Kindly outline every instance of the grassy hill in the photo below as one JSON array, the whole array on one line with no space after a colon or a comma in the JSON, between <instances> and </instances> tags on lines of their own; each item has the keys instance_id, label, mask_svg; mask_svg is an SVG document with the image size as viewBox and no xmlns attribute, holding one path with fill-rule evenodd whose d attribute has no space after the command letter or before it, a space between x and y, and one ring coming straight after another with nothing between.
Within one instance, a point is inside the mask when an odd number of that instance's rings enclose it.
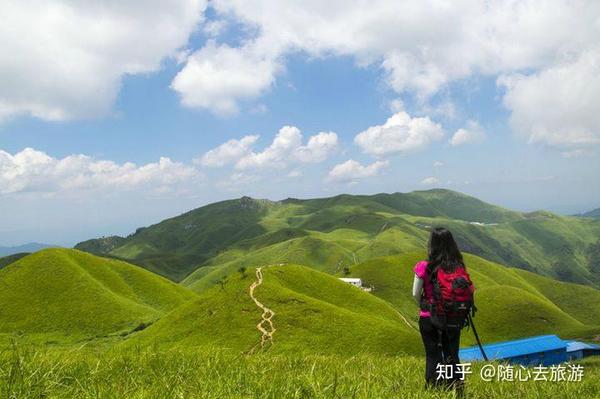
<instances>
[{"instance_id":1,"label":"grassy hill","mask_svg":"<svg viewBox=\"0 0 600 399\"><path fill-rule=\"evenodd\" d=\"M476 287L476 302L479 310L475 318L477 328L481 338L489 342L528 336L551 333L567 337L589 337L600 332L600 291L591 287L558 281L529 272L512 268L507 268L466 253L465 260L466 264ZM364 284L374 287L373 294L387 301L404 314L409 315L415 320L417 316L417 307L411 296L413 273L412 269L416 262L424 258L424 252L404 255L385 257L368 261L350 268L349 276L362 277ZM474 344L472 333L464 333L463 338L463 345Z\"/></svg>"},{"instance_id":2,"label":"grassy hill","mask_svg":"<svg viewBox=\"0 0 600 399\"><path fill-rule=\"evenodd\" d=\"M275 327L274 342L268 351L281 352L307 352L325 354L387 353L392 354L420 352L419 334L404 322L396 310L388 303L355 287L349 285L332 276L298 265L268 266L263 269L264 281L255 291L257 299L275 312L273 322ZM199 298L186 304L172 312L145 330L137 333L125 343L126 347L136 346L183 347L214 347L227 348L246 353L259 342L261 335L256 327L262 312L249 297L249 287L255 280L254 270L242 274L237 272L229 277L223 286L216 286L201 294Z\"/></svg>"},{"instance_id":3,"label":"grassy hill","mask_svg":"<svg viewBox=\"0 0 600 399\"><path fill-rule=\"evenodd\" d=\"M102 255L124 259L172 279L189 285L210 273L216 278L240 267L259 263L282 262L303 264L331 273L376 257L414 252L424 247L431 225L445 225L452 229L462 249L495 262L564 280L600 287L600 267L594 267L596 248L600 248L600 221L575 217L564 217L543 211L524 213L508 210L453 191L438 189L434 190L366 196L342 195L329 198L302 200L292 198L276 202L245 197L208 205L137 231L128 237L93 240L78 244L77 248Z\"/></svg>"},{"instance_id":4,"label":"grassy hill","mask_svg":"<svg viewBox=\"0 0 600 399\"><path fill-rule=\"evenodd\" d=\"M18 253L6 256L0 258L0 269L1 269L18 260L30 254L30 253L25 252L23 253Z\"/></svg>"},{"instance_id":5,"label":"grassy hill","mask_svg":"<svg viewBox=\"0 0 600 399\"><path fill-rule=\"evenodd\" d=\"M81 339L87 337L98 337L119 332L126 332L152 322L165 313L195 296L192 292L163 278L138 267L116 260L110 260L75 250L63 249L45 249L17 260L0 270L0 333L39 334L69 339Z\"/></svg>"}]
</instances>

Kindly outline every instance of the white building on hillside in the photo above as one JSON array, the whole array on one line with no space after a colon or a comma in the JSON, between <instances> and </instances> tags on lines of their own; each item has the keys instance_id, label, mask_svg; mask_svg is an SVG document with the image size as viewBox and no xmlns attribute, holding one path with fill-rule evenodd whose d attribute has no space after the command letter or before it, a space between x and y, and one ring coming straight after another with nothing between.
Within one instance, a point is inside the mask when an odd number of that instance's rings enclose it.
<instances>
[{"instance_id":1,"label":"white building on hillside","mask_svg":"<svg viewBox=\"0 0 600 399\"><path fill-rule=\"evenodd\" d=\"M342 281L361 289L368 292L372 291L370 287L363 287L362 280L363 279L357 278L338 278Z\"/></svg>"}]
</instances>

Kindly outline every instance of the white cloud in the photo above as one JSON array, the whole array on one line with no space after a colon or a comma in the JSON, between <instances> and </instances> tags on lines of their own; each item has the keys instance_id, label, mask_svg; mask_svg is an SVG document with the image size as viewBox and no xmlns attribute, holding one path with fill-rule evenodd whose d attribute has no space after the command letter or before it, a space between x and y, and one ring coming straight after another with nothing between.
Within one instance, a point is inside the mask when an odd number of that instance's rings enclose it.
<instances>
[{"instance_id":1,"label":"white cloud","mask_svg":"<svg viewBox=\"0 0 600 399\"><path fill-rule=\"evenodd\" d=\"M269 167L278 168L282 168L286 166L290 156L294 151L301 146L302 135L299 129L293 126L284 126L278 132L270 146L261 152L251 152L240 159L236 164L236 169L262 168Z\"/></svg>"},{"instance_id":2,"label":"white cloud","mask_svg":"<svg viewBox=\"0 0 600 399\"><path fill-rule=\"evenodd\" d=\"M443 162L439 161L435 161L433 164L434 167L440 167L444 165Z\"/></svg>"},{"instance_id":3,"label":"white cloud","mask_svg":"<svg viewBox=\"0 0 600 399\"><path fill-rule=\"evenodd\" d=\"M421 184L428 185L436 185L440 183L440 181L438 178L434 177L427 177L421 181Z\"/></svg>"},{"instance_id":4,"label":"white cloud","mask_svg":"<svg viewBox=\"0 0 600 399\"><path fill-rule=\"evenodd\" d=\"M303 54L309 57L352 56L359 66L377 65L383 72L387 83L398 93L412 92L423 102L452 82L474 75L494 75L518 71L548 68L585 51L597 43L600 28L596 18L600 13L600 3L592 0L574 2L563 0L554 1L534 0L519 2L489 1L458 1L448 4L435 1L401 1L379 0L369 2L368 7L360 0L335 0L324 2L306 2L294 0L214 0L211 4L221 18L245 25L249 33L239 47L227 49L239 53L241 68L232 73L249 76L254 71L264 71L250 88L231 90L204 90L202 83L197 86L206 98L198 106L219 111L219 103L226 103L227 109L236 107L238 100L258 95L272 85L281 69L272 65L284 65L286 56ZM206 71L214 75L216 84L229 88L228 82L220 77L222 70L229 70L228 63L220 61L219 57L208 57L211 65ZM188 92L194 90L190 84Z\"/></svg>"},{"instance_id":5,"label":"white cloud","mask_svg":"<svg viewBox=\"0 0 600 399\"><path fill-rule=\"evenodd\" d=\"M404 111L405 109L404 103L401 98L397 98L389 102L389 108L392 113L398 113L396 112Z\"/></svg>"},{"instance_id":6,"label":"white cloud","mask_svg":"<svg viewBox=\"0 0 600 399\"><path fill-rule=\"evenodd\" d=\"M239 140L234 139L230 140L207 152L200 158L195 160L194 162L207 167L220 167L238 160L249 153L250 153L252 147L259 137L258 135L248 135Z\"/></svg>"},{"instance_id":7,"label":"white cloud","mask_svg":"<svg viewBox=\"0 0 600 399\"><path fill-rule=\"evenodd\" d=\"M204 26L203 28L203 32L207 35L211 37L216 37L223 33L227 27L228 24L226 20L217 20L207 21Z\"/></svg>"},{"instance_id":8,"label":"white cloud","mask_svg":"<svg viewBox=\"0 0 600 399\"><path fill-rule=\"evenodd\" d=\"M381 170L389 164L388 161L377 161L371 164L364 166L358 162L351 159L343 163L337 165L332 168L328 174L328 180L334 182L352 182L356 180L362 179L375 176L379 174Z\"/></svg>"},{"instance_id":9,"label":"white cloud","mask_svg":"<svg viewBox=\"0 0 600 399\"><path fill-rule=\"evenodd\" d=\"M199 22L206 4L205 0L125 1L120 2L55 0L42 2L12 1L0 1L0 14L2 18L0 33L0 120L21 115L28 115L47 120L62 120L100 116L109 113L118 91L123 76L157 71L164 57L176 55L178 49L186 44L189 36Z\"/></svg>"},{"instance_id":10,"label":"white cloud","mask_svg":"<svg viewBox=\"0 0 600 399\"><path fill-rule=\"evenodd\" d=\"M263 53L252 44L239 48L232 48L225 44L218 45L213 41L209 41L205 46L188 57L186 65L176 76L170 87L180 95L182 104L189 107L207 109L219 115L230 115L238 112L238 101L257 97L273 83L275 74L281 67L275 58Z\"/></svg>"},{"instance_id":11,"label":"white cloud","mask_svg":"<svg viewBox=\"0 0 600 399\"><path fill-rule=\"evenodd\" d=\"M24 192L56 193L66 191L77 191L99 189L110 189L129 190L143 186L164 191L165 189L198 176L197 170L162 156L158 162L139 166L129 162L118 164L112 161L100 160L84 155L72 155L62 158L54 158L43 152L27 148L13 155L0 150L0 194L10 194Z\"/></svg>"},{"instance_id":12,"label":"white cloud","mask_svg":"<svg viewBox=\"0 0 600 399\"><path fill-rule=\"evenodd\" d=\"M475 121L470 120L467 122L467 126L459 129L455 132L449 141L452 146L459 146L465 144L474 143L478 143L484 140L485 134L479 123Z\"/></svg>"},{"instance_id":13,"label":"white cloud","mask_svg":"<svg viewBox=\"0 0 600 399\"><path fill-rule=\"evenodd\" d=\"M308 163L316 163L324 161L337 147L338 143L338 138L336 133L332 132L321 132L316 135L310 137L307 144L299 147L295 150L294 157L301 162Z\"/></svg>"},{"instance_id":14,"label":"white cloud","mask_svg":"<svg viewBox=\"0 0 600 399\"><path fill-rule=\"evenodd\" d=\"M284 126L279 131L272 142L267 148L260 152L250 152L237 161L235 167L240 170L256 168L285 168L289 164L294 162L307 163L316 163L321 162L328 158L337 147L338 143L338 139L336 134L332 132L321 132L316 135L310 137L306 145L302 145L303 136L298 128L293 126Z\"/></svg>"},{"instance_id":15,"label":"white cloud","mask_svg":"<svg viewBox=\"0 0 600 399\"><path fill-rule=\"evenodd\" d=\"M498 80L498 84L506 88L506 93L503 99L504 104L511 112L510 122L514 131L527 138L530 143L540 143L559 148L566 149L600 144L600 114L597 109L600 102L600 46L583 53L573 61L561 63L529 75L517 74L501 76Z\"/></svg>"},{"instance_id":16,"label":"white cloud","mask_svg":"<svg viewBox=\"0 0 600 399\"><path fill-rule=\"evenodd\" d=\"M378 125L371 127L357 135L354 140L357 145L359 145L364 152L377 156L393 153L402 153L414 151L422 149L428 146L431 142L442 139L444 135L444 131L440 125L431 121L428 117L418 117L412 118L405 112L401 111L392 116L382 125Z\"/></svg>"}]
</instances>

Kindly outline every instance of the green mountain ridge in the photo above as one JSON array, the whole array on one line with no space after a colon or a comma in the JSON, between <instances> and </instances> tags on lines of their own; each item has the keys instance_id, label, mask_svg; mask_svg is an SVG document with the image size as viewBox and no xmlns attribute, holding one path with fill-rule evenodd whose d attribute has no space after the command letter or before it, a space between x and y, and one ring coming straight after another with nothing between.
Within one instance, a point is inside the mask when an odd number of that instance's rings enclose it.
<instances>
[{"instance_id":1,"label":"green mountain ridge","mask_svg":"<svg viewBox=\"0 0 600 399\"><path fill-rule=\"evenodd\" d=\"M47 249L25 256L0 270L0 337L15 335L29 337L35 342L68 343L115 337L113 349L126 351L141 348L183 349L190 348L220 349L243 353L260 351L261 334L257 328L263 311L251 297L250 290L257 282L256 266L231 270L216 281L212 273L224 269L220 265L194 281L186 288L134 265L69 249ZM414 264L425 256L420 251L372 259L334 271L318 271L311 265L263 263L262 282L253 291L254 299L273 311L274 331L272 345L267 341L264 349L274 353L298 353L352 356L363 353L387 355L419 354L422 349L417 328L417 307L411 295ZM487 342L548 333L558 334L564 338L589 338L600 334L600 291L591 287L558 281L519 269L505 267L466 253L466 264L476 286L477 326L482 338ZM373 292L367 292L338 280L342 276L360 277ZM472 335L464 333L462 345L474 344Z\"/></svg>"},{"instance_id":2,"label":"green mountain ridge","mask_svg":"<svg viewBox=\"0 0 600 399\"><path fill-rule=\"evenodd\" d=\"M76 248L101 255L122 259L142 266L154 272L189 285L200 275L212 274L215 279L240 267L260 263L281 262L303 264L331 273L372 258L418 251L426 244L430 226L444 225L452 230L462 250L502 264L527 270L561 280L600 286L600 267L596 267L596 252L600 245L600 222L590 219L560 216L544 211L525 213L508 210L453 191L436 189L407 193L364 195L339 195L334 197L303 200L290 198L281 201L255 200L248 197L211 204L145 228L141 228L127 238L111 238L109 247L105 241L91 240L78 244ZM210 266L210 272L201 269Z\"/></svg>"},{"instance_id":3,"label":"green mountain ridge","mask_svg":"<svg viewBox=\"0 0 600 399\"><path fill-rule=\"evenodd\" d=\"M195 296L192 292L168 280L135 266L116 260L112 260L69 249L46 249L21 258L0 270L0 334L51 334L63 340L79 340L129 331L152 322L168 311L172 310Z\"/></svg>"},{"instance_id":4,"label":"green mountain ridge","mask_svg":"<svg viewBox=\"0 0 600 399\"><path fill-rule=\"evenodd\" d=\"M418 354L422 351L417 325L418 309L411 295L413 267L425 255L420 252L374 259L354 266L341 275L361 278L364 285L373 288L369 294L334 277L304 266L289 264L262 267L263 283L255 291L256 298L275 313L272 320L276 329L273 344L268 351L355 355L361 353L399 354ZM600 333L600 291L591 287L557 281L525 271L505 267L468 254L464 257L475 285L478 311L475 318L479 334L486 343L534 335L557 334L564 338L589 338ZM260 334L256 328L262 310L255 305L249 295L249 288L255 280L255 268L230 273L221 285L201 286L198 298L173 311L145 330L135 334L122 345L126 347L159 347L172 348L205 347L226 348L246 353L260 342ZM475 344L473 335L466 329L462 339L462 346Z\"/></svg>"}]
</instances>

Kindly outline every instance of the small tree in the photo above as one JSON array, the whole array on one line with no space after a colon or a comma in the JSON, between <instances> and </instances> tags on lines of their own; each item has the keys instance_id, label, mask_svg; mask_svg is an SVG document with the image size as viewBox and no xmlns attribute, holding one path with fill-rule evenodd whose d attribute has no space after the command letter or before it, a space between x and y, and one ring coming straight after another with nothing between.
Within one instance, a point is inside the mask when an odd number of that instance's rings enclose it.
<instances>
[{"instance_id":1,"label":"small tree","mask_svg":"<svg viewBox=\"0 0 600 399\"><path fill-rule=\"evenodd\" d=\"M239 268L238 271L241 275L244 280L247 276L246 272L247 270L247 268L243 266Z\"/></svg>"},{"instance_id":2,"label":"small tree","mask_svg":"<svg viewBox=\"0 0 600 399\"><path fill-rule=\"evenodd\" d=\"M349 274L351 273L349 267L344 267L343 270L344 277L345 276L351 275Z\"/></svg>"},{"instance_id":3,"label":"small tree","mask_svg":"<svg viewBox=\"0 0 600 399\"><path fill-rule=\"evenodd\" d=\"M221 289L224 290L226 285L228 281L228 277L226 274L219 279L215 281L215 283L220 285Z\"/></svg>"}]
</instances>

